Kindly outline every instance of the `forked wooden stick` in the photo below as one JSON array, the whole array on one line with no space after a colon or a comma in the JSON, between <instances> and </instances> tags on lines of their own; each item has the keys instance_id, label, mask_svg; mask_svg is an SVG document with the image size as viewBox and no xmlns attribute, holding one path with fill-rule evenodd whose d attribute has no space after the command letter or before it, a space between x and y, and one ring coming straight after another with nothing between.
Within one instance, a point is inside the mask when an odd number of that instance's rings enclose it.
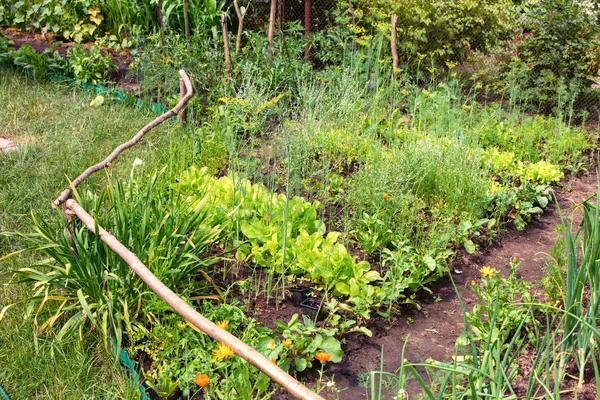
<instances>
[{"instance_id":1,"label":"forked wooden stick","mask_svg":"<svg viewBox=\"0 0 600 400\"><path fill-rule=\"evenodd\" d=\"M170 118L180 113L184 108L194 93L189 77L183 70L179 70L179 74L185 90L176 106L170 110L164 113L146 125L134 136L128 141L118 146L111 152L107 158L97 164L92 166L87 169L70 184L68 188L63 191L58 198L53 201L53 207L59 206L71 197L73 189L94 173L110 166L113 161L125 150L133 146L140 141L142 137L152 129Z\"/></svg>"},{"instance_id":2,"label":"forked wooden stick","mask_svg":"<svg viewBox=\"0 0 600 400\"><path fill-rule=\"evenodd\" d=\"M186 320L215 340L223 343L230 347L236 354L254 365L295 397L302 400L325 400L320 396L313 392L277 366L277 365L233 335L218 326L199 313L165 285L140 261L138 257L121 243L110 233L97 224L92 216L87 213L74 199L68 199L65 208L72 212L86 225L87 229L98 234L99 238L124 260L130 267L152 290Z\"/></svg>"}]
</instances>

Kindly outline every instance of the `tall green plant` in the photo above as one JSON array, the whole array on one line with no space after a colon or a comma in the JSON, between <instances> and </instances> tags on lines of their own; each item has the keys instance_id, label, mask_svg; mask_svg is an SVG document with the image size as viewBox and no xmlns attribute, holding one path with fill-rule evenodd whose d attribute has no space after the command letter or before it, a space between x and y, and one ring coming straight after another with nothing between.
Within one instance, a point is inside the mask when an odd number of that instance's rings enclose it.
<instances>
[{"instance_id":1,"label":"tall green plant","mask_svg":"<svg viewBox=\"0 0 600 400\"><path fill-rule=\"evenodd\" d=\"M26 268L15 270L15 283L29 282L34 284L34 295L24 301L36 309L34 320L40 334L60 321L64 321L56 338L79 333L80 338L87 324L103 333L106 345L110 334L114 334L120 347L124 329L131 329L131 322L140 316L144 317L144 304L149 294L141 280L118 255L77 220L68 221L58 212L56 219L50 222L33 217L35 232L21 235L31 243L28 250L42 252L49 257ZM198 271L204 276L204 283L212 285L212 281L203 269L217 260L205 254L219 238L220 230L219 224L208 224L205 203L201 201L192 208L181 205L177 199L162 199L156 195L155 188L158 172L152 175L145 188L137 184L132 172L131 180L125 185L111 182L98 196L88 192L75 198L94 216L99 225L111 231L113 235L140 258L155 274L175 291L189 291L188 285L182 285ZM46 307L54 314L45 321L38 323L37 318ZM12 304L0 311L0 320L4 314Z\"/></svg>"},{"instance_id":2,"label":"tall green plant","mask_svg":"<svg viewBox=\"0 0 600 400\"><path fill-rule=\"evenodd\" d=\"M598 263L600 259L600 208L589 199L583 202L583 219L575 234L573 234L572 224L568 224L560 213L564 231L567 254L565 300L564 308L566 313L564 324L565 335L561 345L561 372L566 368L567 361L574 359L579 371L579 383L583 382L586 363L592 359L596 362L595 357L595 345L600 339L598 331L594 329L600 316L600 267ZM596 202L600 197L600 186L595 196Z\"/></svg>"}]
</instances>

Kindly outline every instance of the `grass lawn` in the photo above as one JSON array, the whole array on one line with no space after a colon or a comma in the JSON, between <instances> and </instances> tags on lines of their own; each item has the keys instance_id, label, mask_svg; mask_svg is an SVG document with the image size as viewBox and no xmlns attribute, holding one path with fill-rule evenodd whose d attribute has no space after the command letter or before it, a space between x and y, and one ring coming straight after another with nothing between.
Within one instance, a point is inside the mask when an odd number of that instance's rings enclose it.
<instances>
[{"instance_id":1,"label":"grass lawn","mask_svg":"<svg viewBox=\"0 0 600 400\"><path fill-rule=\"evenodd\" d=\"M88 166L101 160L118 144L128 139L155 116L125 105L105 103L102 107L90 107L93 96L75 88L48 83L30 81L20 74L3 70L0 76L0 100L4 109L0 116L0 136L21 143L21 151L6 154L0 153L0 232L29 231L31 222L30 211L37 216L47 216L54 212L49 205L66 185ZM60 344L46 336L36 338L35 329L30 319L25 320L26 305L20 305L10 309L0 324L0 382L12 399L37 398L66 399L99 398L113 399L118 398L139 399L139 392L128 375L113 360L103 347L98 335L86 335L83 342L72 339ZM165 163L175 133L166 124L156 129L130 152L123 155L107 173L117 176L128 174L133 159L137 157L144 161L144 169ZM31 287L23 285L1 285L0 290L0 309L6 305L26 298L31 295ZM11 278L13 269L29 266L35 260L30 255L14 257L0 262L0 283L7 283ZM0 258L23 245L18 238L0 237ZM83 185L82 190L102 185L106 176L100 172ZM40 324L51 315L39 316Z\"/></svg>"}]
</instances>

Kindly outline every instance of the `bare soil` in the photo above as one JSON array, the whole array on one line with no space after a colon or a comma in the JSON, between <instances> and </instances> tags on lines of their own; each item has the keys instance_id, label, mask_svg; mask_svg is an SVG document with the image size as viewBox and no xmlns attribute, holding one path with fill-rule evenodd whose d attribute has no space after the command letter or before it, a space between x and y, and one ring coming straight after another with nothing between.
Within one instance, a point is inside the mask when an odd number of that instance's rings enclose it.
<instances>
[{"instance_id":1,"label":"bare soil","mask_svg":"<svg viewBox=\"0 0 600 400\"><path fill-rule=\"evenodd\" d=\"M26 44L29 45L38 52L42 53L48 49L54 51L58 51L60 55L64 57L67 53L68 49L79 44L72 42L68 42L56 41L54 35L48 33L45 35L20 32L14 28L3 29L1 33L14 42L15 50ZM132 92L138 89L137 83L132 78L127 76L127 69L133 59L127 51L116 52L112 49L102 48L103 52L110 54L117 68L110 76L110 81L114 83L117 88ZM86 43L81 46L90 47L94 43Z\"/></svg>"},{"instance_id":2,"label":"bare soil","mask_svg":"<svg viewBox=\"0 0 600 400\"><path fill-rule=\"evenodd\" d=\"M337 387L343 389L339 398L346 400L366 400L365 388L360 386L359 379L360 374L379 369L381 353L383 347L383 370L393 373L399 368L404 341L408 340L405 351L405 357L412 362L422 362L428 359L449 361L454 353L456 339L463 333L464 326L460 303L449 277L444 277L430 286L433 295L422 296L420 300L421 310L407 306L390 322L375 318L368 324L373 333L373 337L357 334L348 334L343 347L345 354L341 363L328 365L324 375L329 379L334 379ZM470 312L476 301L475 293L470 287L470 282L480 278L479 268L486 265L497 269L503 276L508 276L509 260L515 256L522 260L518 272L527 282L538 282L534 288L534 296L540 298L544 296L543 289L539 283L545 275L546 254L553 247L558 237L555 228L561 221L557 207L553 202L542 216L533 220L524 231L510 229L494 243L486 247L482 246L476 254L459 256L451 267L453 279L466 308ZM583 200L596 193L597 179L596 174L569 179L556 193L562 215L578 224L583 216L576 206ZM287 320L300 309L287 302L285 308L277 310L274 306L256 305L254 317L273 328L275 319ZM578 399L594 399L596 391L592 375L578 391ZM407 390L409 398L420 394L420 386L414 380L409 383ZM525 351L520 362L524 368L531 364L534 353ZM329 399L337 399L336 395L325 391L320 394ZM572 388L577 382L563 382L565 389ZM291 399L290 395L280 394L277 399Z\"/></svg>"}]
</instances>

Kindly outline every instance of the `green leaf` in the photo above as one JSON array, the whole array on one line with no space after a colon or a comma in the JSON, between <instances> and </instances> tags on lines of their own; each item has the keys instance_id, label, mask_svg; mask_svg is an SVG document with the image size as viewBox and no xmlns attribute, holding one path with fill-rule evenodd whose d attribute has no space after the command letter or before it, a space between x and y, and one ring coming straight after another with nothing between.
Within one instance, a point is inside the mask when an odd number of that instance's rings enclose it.
<instances>
[{"instance_id":1,"label":"green leaf","mask_svg":"<svg viewBox=\"0 0 600 400\"><path fill-rule=\"evenodd\" d=\"M341 361L343 356L343 352L341 348L341 345L339 341L333 337L328 337L323 340L320 346L321 350L327 353L332 355L331 362L337 363Z\"/></svg>"},{"instance_id":2,"label":"green leaf","mask_svg":"<svg viewBox=\"0 0 600 400\"><path fill-rule=\"evenodd\" d=\"M296 371L299 371L300 372L305 370L308 364L306 359L299 357L295 357L294 359L295 367Z\"/></svg>"},{"instance_id":3,"label":"green leaf","mask_svg":"<svg viewBox=\"0 0 600 400\"><path fill-rule=\"evenodd\" d=\"M472 254L476 251L476 247L472 240L468 239L464 240L463 241L463 245L468 254Z\"/></svg>"},{"instance_id":4,"label":"green leaf","mask_svg":"<svg viewBox=\"0 0 600 400\"><path fill-rule=\"evenodd\" d=\"M429 255L425 255L422 259L423 261L429 269L430 271L434 271L436 269L437 265L436 261Z\"/></svg>"},{"instance_id":5,"label":"green leaf","mask_svg":"<svg viewBox=\"0 0 600 400\"><path fill-rule=\"evenodd\" d=\"M99 107L103 105L105 100L104 96L100 95L98 95L90 102L90 106L93 107Z\"/></svg>"}]
</instances>

